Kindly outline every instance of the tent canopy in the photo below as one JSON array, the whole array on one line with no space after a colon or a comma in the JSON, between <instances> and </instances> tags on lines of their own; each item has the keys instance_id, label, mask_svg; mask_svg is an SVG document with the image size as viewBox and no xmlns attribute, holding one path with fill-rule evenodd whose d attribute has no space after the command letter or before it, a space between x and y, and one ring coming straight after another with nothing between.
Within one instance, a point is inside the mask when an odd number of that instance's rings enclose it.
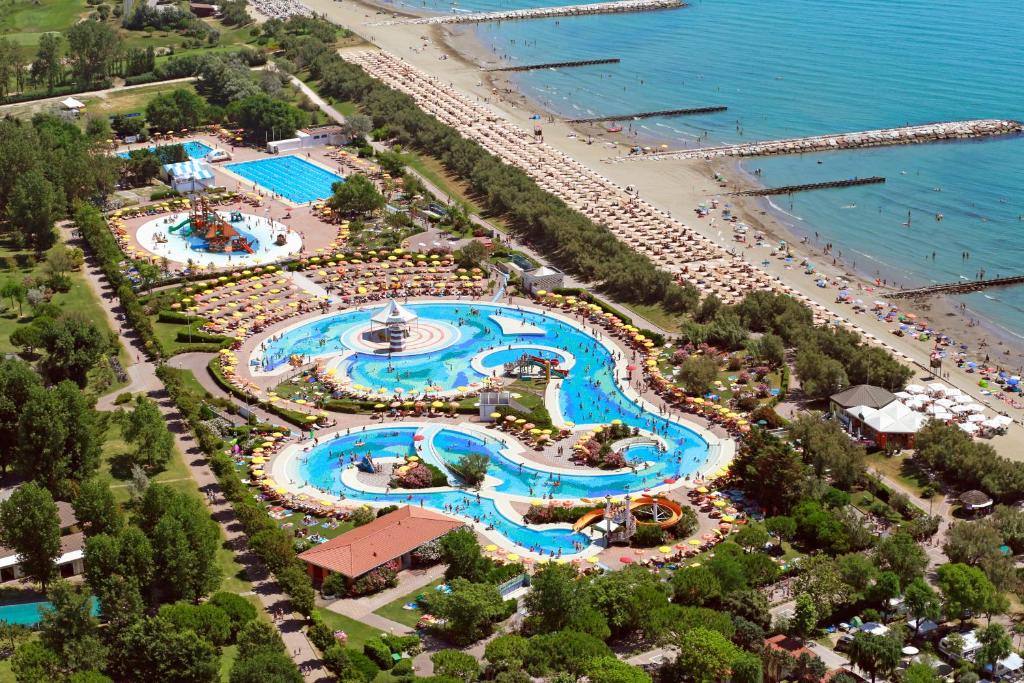
<instances>
[{"instance_id":1,"label":"tent canopy","mask_svg":"<svg viewBox=\"0 0 1024 683\"><path fill-rule=\"evenodd\" d=\"M82 102L73 97L69 97L60 103L65 109L74 110L85 108L86 105Z\"/></svg>"},{"instance_id":2,"label":"tent canopy","mask_svg":"<svg viewBox=\"0 0 1024 683\"><path fill-rule=\"evenodd\" d=\"M177 181L198 180L206 180L213 179L214 175L207 165L203 162L199 160L190 160L188 161L164 165L163 170L171 177Z\"/></svg>"}]
</instances>

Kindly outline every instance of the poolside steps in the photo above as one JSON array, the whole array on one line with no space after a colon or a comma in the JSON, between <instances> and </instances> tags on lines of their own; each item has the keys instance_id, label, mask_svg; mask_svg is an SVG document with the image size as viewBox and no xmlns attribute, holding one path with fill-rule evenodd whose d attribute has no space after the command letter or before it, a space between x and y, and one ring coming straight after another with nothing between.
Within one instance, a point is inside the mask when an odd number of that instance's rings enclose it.
<instances>
[{"instance_id":1,"label":"poolside steps","mask_svg":"<svg viewBox=\"0 0 1024 683\"><path fill-rule=\"evenodd\" d=\"M729 156L742 157L796 154L844 150L896 145L917 144L1019 134L1024 132L1024 125L1021 121L1002 119L977 119L964 121L946 122L855 132L842 133L710 147L639 154L607 159L609 163L636 160L654 160L709 159Z\"/></svg>"},{"instance_id":2,"label":"poolside steps","mask_svg":"<svg viewBox=\"0 0 1024 683\"><path fill-rule=\"evenodd\" d=\"M765 188L735 192L729 194L736 196L770 196L825 189L841 188L855 186L886 183L886 177L873 176L864 178L854 178L839 180Z\"/></svg>"},{"instance_id":3,"label":"poolside steps","mask_svg":"<svg viewBox=\"0 0 1024 683\"><path fill-rule=\"evenodd\" d=\"M908 298L916 298L939 294L964 294L978 291L989 288L1024 284L1024 274L1003 277L973 280L965 280L897 291L885 294L885 298L891 299Z\"/></svg>"},{"instance_id":4,"label":"poolside steps","mask_svg":"<svg viewBox=\"0 0 1024 683\"><path fill-rule=\"evenodd\" d=\"M613 64L622 62L620 58L607 58L603 59L596 59L546 63L522 65L498 67L491 68L484 70L490 73L497 72L517 72L548 69L591 66L596 65Z\"/></svg>"},{"instance_id":5,"label":"poolside steps","mask_svg":"<svg viewBox=\"0 0 1024 683\"><path fill-rule=\"evenodd\" d=\"M683 0L614 0L612 1L573 5L459 14L450 14L425 17L400 18L382 22L373 22L369 26L412 25L429 25L479 23L501 21L550 18L647 11L685 7Z\"/></svg>"},{"instance_id":6,"label":"poolside steps","mask_svg":"<svg viewBox=\"0 0 1024 683\"><path fill-rule=\"evenodd\" d=\"M668 117L722 112L727 111L728 107L724 106L707 106L705 107L687 108L634 113L628 114L599 116L584 118L567 119L565 123L573 123L577 124L601 122L602 121L622 121L658 117Z\"/></svg>"}]
</instances>

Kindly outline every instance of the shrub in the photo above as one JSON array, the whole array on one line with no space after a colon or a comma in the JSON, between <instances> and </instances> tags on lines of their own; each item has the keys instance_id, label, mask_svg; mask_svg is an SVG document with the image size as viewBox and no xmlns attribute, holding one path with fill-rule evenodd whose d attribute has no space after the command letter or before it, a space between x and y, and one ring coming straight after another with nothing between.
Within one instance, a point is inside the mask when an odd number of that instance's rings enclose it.
<instances>
[{"instance_id":1,"label":"shrub","mask_svg":"<svg viewBox=\"0 0 1024 683\"><path fill-rule=\"evenodd\" d=\"M393 663L391 650L377 637L371 637L364 643L363 652L375 665L382 669L390 669Z\"/></svg>"},{"instance_id":2,"label":"shrub","mask_svg":"<svg viewBox=\"0 0 1024 683\"><path fill-rule=\"evenodd\" d=\"M382 642L389 648L392 653L405 654L413 656L421 651L421 639L416 635L399 636L391 634L381 635Z\"/></svg>"},{"instance_id":3,"label":"shrub","mask_svg":"<svg viewBox=\"0 0 1024 683\"><path fill-rule=\"evenodd\" d=\"M358 527L369 523L376 519L376 515L372 507L366 505L362 505L351 512L349 516L350 521L352 521L355 527Z\"/></svg>"},{"instance_id":4,"label":"shrub","mask_svg":"<svg viewBox=\"0 0 1024 683\"><path fill-rule=\"evenodd\" d=\"M394 676L407 676L413 674L413 666L412 659L405 659L399 660L391 670L391 674Z\"/></svg>"},{"instance_id":5,"label":"shrub","mask_svg":"<svg viewBox=\"0 0 1024 683\"><path fill-rule=\"evenodd\" d=\"M656 524L637 524L636 531L631 540L632 545L640 547L650 547L662 545L665 540L665 533L663 529Z\"/></svg>"},{"instance_id":6,"label":"shrub","mask_svg":"<svg viewBox=\"0 0 1024 683\"><path fill-rule=\"evenodd\" d=\"M440 541L435 539L420 546L412 551L411 558L414 565L419 566L429 566L435 564L441 560L441 552Z\"/></svg>"},{"instance_id":7,"label":"shrub","mask_svg":"<svg viewBox=\"0 0 1024 683\"><path fill-rule=\"evenodd\" d=\"M397 575L395 570L389 567L382 566L370 571L353 582L348 592L349 597L357 597L376 593L387 588L395 587L397 584Z\"/></svg>"},{"instance_id":8,"label":"shrub","mask_svg":"<svg viewBox=\"0 0 1024 683\"><path fill-rule=\"evenodd\" d=\"M222 591L212 595L208 603L219 608L228 616L231 627L231 638L234 639L240 629L257 617L257 611L253 604L240 595Z\"/></svg>"},{"instance_id":9,"label":"shrub","mask_svg":"<svg viewBox=\"0 0 1024 683\"><path fill-rule=\"evenodd\" d=\"M346 595L348 591L348 587L344 576L338 573L331 573L323 580L321 588L321 594L326 595L341 596Z\"/></svg>"}]
</instances>

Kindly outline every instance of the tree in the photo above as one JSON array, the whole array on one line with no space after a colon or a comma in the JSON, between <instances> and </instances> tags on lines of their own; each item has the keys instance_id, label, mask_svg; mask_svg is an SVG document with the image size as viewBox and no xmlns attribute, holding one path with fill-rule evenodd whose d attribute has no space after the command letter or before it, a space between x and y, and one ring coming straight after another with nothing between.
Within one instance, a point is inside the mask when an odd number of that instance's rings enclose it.
<instances>
[{"instance_id":1,"label":"tree","mask_svg":"<svg viewBox=\"0 0 1024 683\"><path fill-rule=\"evenodd\" d=\"M751 432L741 445L732 469L737 477L740 488L747 494L763 503L774 513L787 512L803 495L805 476L805 468L800 458L787 443L758 429Z\"/></svg>"},{"instance_id":2,"label":"tree","mask_svg":"<svg viewBox=\"0 0 1024 683\"><path fill-rule=\"evenodd\" d=\"M784 516L775 516L765 519L765 527L770 534L781 540L792 540L796 532L796 524L792 517Z\"/></svg>"},{"instance_id":3,"label":"tree","mask_svg":"<svg viewBox=\"0 0 1024 683\"><path fill-rule=\"evenodd\" d=\"M268 680L283 683L302 683L304 678L293 660L284 653L265 650L261 650L247 656L237 658L232 667L229 678L229 683L263 683Z\"/></svg>"},{"instance_id":4,"label":"tree","mask_svg":"<svg viewBox=\"0 0 1024 683\"><path fill-rule=\"evenodd\" d=\"M134 447L132 462L141 466L147 471L152 472L162 469L170 459L174 450L174 440L155 401L146 397L139 397L131 413L120 412L120 419L124 439Z\"/></svg>"},{"instance_id":5,"label":"tree","mask_svg":"<svg viewBox=\"0 0 1024 683\"><path fill-rule=\"evenodd\" d=\"M733 541L748 551L759 550L763 550L770 537L764 525L759 523L750 523L743 527L734 537Z\"/></svg>"},{"instance_id":6,"label":"tree","mask_svg":"<svg viewBox=\"0 0 1024 683\"><path fill-rule=\"evenodd\" d=\"M212 104L221 106L253 96L260 95L260 88L250 73L248 65L233 55L211 55L202 60L197 73L196 90Z\"/></svg>"},{"instance_id":7,"label":"tree","mask_svg":"<svg viewBox=\"0 0 1024 683\"><path fill-rule=\"evenodd\" d=\"M600 657L592 660L586 671L587 678L592 683L651 683L651 677L641 668L633 666L614 657Z\"/></svg>"},{"instance_id":8,"label":"tree","mask_svg":"<svg viewBox=\"0 0 1024 683\"><path fill-rule=\"evenodd\" d=\"M524 605L529 613L528 622L534 630L543 633L563 630L575 621L582 613L591 608L589 597L585 583L579 580L574 567L550 563L543 566L531 580L531 590L524 598Z\"/></svg>"},{"instance_id":9,"label":"tree","mask_svg":"<svg viewBox=\"0 0 1024 683\"><path fill-rule=\"evenodd\" d=\"M357 142L363 141L365 137L373 128L373 124L370 118L364 114L354 113L347 117L343 125L346 133Z\"/></svg>"},{"instance_id":10,"label":"tree","mask_svg":"<svg viewBox=\"0 0 1024 683\"><path fill-rule=\"evenodd\" d=\"M928 619L937 622L941 615L941 603L938 595L924 578L919 577L912 580L906 587L904 591L904 601L909 614L915 619L915 626L913 635L916 639L922 620Z\"/></svg>"},{"instance_id":11,"label":"tree","mask_svg":"<svg viewBox=\"0 0 1024 683\"><path fill-rule=\"evenodd\" d=\"M84 532L88 535L111 533L116 533L122 528L124 521L121 511L114 497L109 481L96 477L91 477L81 483L78 494L73 501L75 515Z\"/></svg>"},{"instance_id":12,"label":"tree","mask_svg":"<svg viewBox=\"0 0 1024 683\"><path fill-rule=\"evenodd\" d=\"M774 334L768 333L756 340L753 340L748 343L748 350L756 359L766 364L772 368L778 368L785 362L785 348L784 343L781 338Z\"/></svg>"},{"instance_id":13,"label":"tree","mask_svg":"<svg viewBox=\"0 0 1024 683\"><path fill-rule=\"evenodd\" d=\"M739 652L733 644L718 632L698 627L683 632L677 645L678 654L673 667L681 678L702 681L727 680L733 662Z\"/></svg>"},{"instance_id":14,"label":"tree","mask_svg":"<svg viewBox=\"0 0 1024 683\"><path fill-rule=\"evenodd\" d=\"M590 601L594 608L603 614L613 634L622 635L642 630L649 613L666 603L666 594L660 579L642 567L632 566L617 572L608 573L592 580L589 591Z\"/></svg>"},{"instance_id":15,"label":"tree","mask_svg":"<svg viewBox=\"0 0 1024 683\"><path fill-rule=\"evenodd\" d=\"M812 466L817 477L824 478L827 472L830 479L838 487L846 489L861 481L865 475L864 450L852 442L837 421L823 421L819 412L812 411L800 413L790 424L790 437L799 444L805 461Z\"/></svg>"},{"instance_id":16,"label":"tree","mask_svg":"<svg viewBox=\"0 0 1024 683\"><path fill-rule=\"evenodd\" d=\"M960 563L950 563L938 568L938 584L944 600L946 614L951 617L958 617L965 621L970 615L988 610L996 603L997 592L981 569Z\"/></svg>"},{"instance_id":17,"label":"tree","mask_svg":"<svg viewBox=\"0 0 1024 683\"><path fill-rule=\"evenodd\" d=\"M92 598L88 590L81 586L74 586L61 579L52 585L46 595L52 605L42 609L42 618L40 626L42 644L60 656L62 669L68 673L79 671L92 671L104 668L106 661L106 649L99 639L98 624L92 613Z\"/></svg>"},{"instance_id":18,"label":"tree","mask_svg":"<svg viewBox=\"0 0 1024 683\"><path fill-rule=\"evenodd\" d=\"M558 672L576 677L582 676L591 662L596 658L612 655L611 649L600 639L591 635L572 630L565 630L556 632L538 635L530 638L530 648L526 668L532 676L546 676L554 672Z\"/></svg>"},{"instance_id":19,"label":"tree","mask_svg":"<svg viewBox=\"0 0 1024 683\"><path fill-rule=\"evenodd\" d=\"M705 566L679 568L672 576L673 599L677 602L684 605L702 606L716 600L720 596L721 586L715 574Z\"/></svg>"},{"instance_id":20,"label":"tree","mask_svg":"<svg viewBox=\"0 0 1024 683\"><path fill-rule=\"evenodd\" d=\"M333 195L328 200L328 204L332 209L341 213L359 216L369 214L384 207L386 200L378 191L373 182L364 175L356 173L349 176L343 181L332 184Z\"/></svg>"},{"instance_id":21,"label":"tree","mask_svg":"<svg viewBox=\"0 0 1024 683\"><path fill-rule=\"evenodd\" d=\"M305 112L284 101L260 93L234 101L228 107L228 116L240 126L246 129L248 138L260 141L279 140L294 137L296 130L307 124L308 118Z\"/></svg>"},{"instance_id":22,"label":"tree","mask_svg":"<svg viewBox=\"0 0 1024 683\"><path fill-rule=\"evenodd\" d=\"M6 218L17 228L14 235L18 243L41 252L51 247L57 238L54 229L54 223L65 214L67 205L65 196L61 188L45 176L42 169L37 167L29 170L13 179L12 192L6 207Z\"/></svg>"},{"instance_id":23,"label":"tree","mask_svg":"<svg viewBox=\"0 0 1024 683\"><path fill-rule=\"evenodd\" d=\"M23 304L25 300L26 292L26 287L20 282L14 279L7 279L0 286L0 298L10 299L12 308L17 304L19 317L23 314Z\"/></svg>"},{"instance_id":24,"label":"tree","mask_svg":"<svg viewBox=\"0 0 1024 683\"><path fill-rule=\"evenodd\" d=\"M899 663L901 655L902 642L891 633L883 636L878 636L862 631L855 634L849 650L849 658L852 663L869 674L873 683L879 674L887 676L895 670Z\"/></svg>"},{"instance_id":25,"label":"tree","mask_svg":"<svg viewBox=\"0 0 1024 683\"><path fill-rule=\"evenodd\" d=\"M801 594L797 596L793 617L790 626L793 633L802 640L808 639L815 631L817 627L818 615L814 602L810 595L806 594Z\"/></svg>"},{"instance_id":26,"label":"tree","mask_svg":"<svg viewBox=\"0 0 1024 683\"><path fill-rule=\"evenodd\" d=\"M1003 625L997 623L984 626L978 631L977 638L981 646L976 656L976 662L986 669L988 665L992 667L993 673L998 661L1008 656L1012 651L1012 638Z\"/></svg>"},{"instance_id":27,"label":"tree","mask_svg":"<svg viewBox=\"0 0 1024 683\"><path fill-rule=\"evenodd\" d=\"M196 128L207 119L208 107L205 100L190 89L180 88L171 91L158 94L147 103L145 111L145 118L151 130L161 131L187 129L191 130Z\"/></svg>"},{"instance_id":28,"label":"tree","mask_svg":"<svg viewBox=\"0 0 1024 683\"><path fill-rule=\"evenodd\" d=\"M436 675L449 676L465 683L471 683L478 680L480 675L480 668L478 662L473 656L457 650L443 649L431 654L431 660Z\"/></svg>"},{"instance_id":29,"label":"tree","mask_svg":"<svg viewBox=\"0 0 1024 683\"><path fill-rule=\"evenodd\" d=\"M805 394L812 399L823 399L839 391L849 383L845 370L840 362L823 354L815 349L807 348L797 353L796 366L796 371Z\"/></svg>"},{"instance_id":30,"label":"tree","mask_svg":"<svg viewBox=\"0 0 1024 683\"><path fill-rule=\"evenodd\" d=\"M33 391L41 390L42 384L39 375L26 363L17 359L2 359L0 363L0 473L6 472L7 468L12 464L18 440L18 426L19 418L29 397Z\"/></svg>"},{"instance_id":31,"label":"tree","mask_svg":"<svg viewBox=\"0 0 1024 683\"><path fill-rule=\"evenodd\" d=\"M479 544L474 533L468 529L459 529L445 535L441 540L442 561L446 564L445 578L449 581L456 578L464 578L470 581L478 582L483 580L489 568L489 562L481 554Z\"/></svg>"},{"instance_id":32,"label":"tree","mask_svg":"<svg viewBox=\"0 0 1024 683\"><path fill-rule=\"evenodd\" d=\"M42 338L44 347L48 354L43 364L44 372L51 382L55 383L67 379L74 381L79 387L85 387L89 370L96 366L98 360L110 346L110 341L106 333L102 331L90 320L80 313L72 312L63 315L51 324L45 327Z\"/></svg>"},{"instance_id":33,"label":"tree","mask_svg":"<svg viewBox=\"0 0 1024 683\"><path fill-rule=\"evenodd\" d=\"M454 253L455 260L460 267L469 269L479 266L487 260L489 253L486 247L478 239L471 239L460 249Z\"/></svg>"},{"instance_id":34,"label":"tree","mask_svg":"<svg viewBox=\"0 0 1024 683\"><path fill-rule=\"evenodd\" d=\"M707 393L713 381L718 377L718 364L713 358L703 355L691 355L684 360L677 370L676 377L682 385L690 394L701 395Z\"/></svg>"},{"instance_id":35,"label":"tree","mask_svg":"<svg viewBox=\"0 0 1024 683\"><path fill-rule=\"evenodd\" d=\"M889 601L900 596L900 584L898 576L894 572L888 571L884 571L879 574L868 592L867 599L872 602L880 606L883 610L887 610L889 606Z\"/></svg>"},{"instance_id":36,"label":"tree","mask_svg":"<svg viewBox=\"0 0 1024 683\"><path fill-rule=\"evenodd\" d=\"M431 607L435 615L446 622L444 628L447 637L457 644L466 644L474 642L489 634L492 624L506 616L506 607L500 593L494 584L472 583L462 578L450 582L451 592L431 598Z\"/></svg>"},{"instance_id":37,"label":"tree","mask_svg":"<svg viewBox=\"0 0 1024 683\"><path fill-rule=\"evenodd\" d=\"M74 76L80 84L89 85L107 76L112 62L121 47L121 38L113 26L104 22L88 19L73 25L66 34L69 46L68 54Z\"/></svg>"},{"instance_id":38,"label":"tree","mask_svg":"<svg viewBox=\"0 0 1024 683\"><path fill-rule=\"evenodd\" d=\"M460 478L467 487L479 488L485 480L488 469L490 465L490 459L486 455L475 453L470 453L461 456L456 462L449 464L449 469Z\"/></svg>"},{"instance_id":39,"label":"tree","mask_svg":"<svg viewBox=\"0 0 1024 683\"><path fill-rule=\"evenodd\" d=\"M836 558L836 564L843 582L847 584L851 591L851 601L856 601L864 598L878 573L877 569L869 557L861 553L848 553Z\"/></svg>"},{"instance_id":40,"label":"tree","mask_svg":"<svg viewBox=\"0 0 1024 683\"><path fill-rule=\"evenodd\" d=\"M835 561L825 555L819 554L807 558L801 565L801 572L796 579L794 585L794 593L799 594L805 594L810 597L818 612L819 619L828 619L835 608L847 602L850 596L849 588L843 580Z\"/></svg>"},{"instance_id":41,"label":"tree","mask_svg":"<svg viewBox=\"0 0 1024 683\"><path fill-rule=\"evenodd\" d=\"M184 602L162 605L158 613L160 617L166 620L180 630L191 630L198 636L218 646L227 645L231 640L231 621L227 614L215 605L208 604L196 605Z\"/></svg>"},{"instance_id":42,"label":"tree","mask_svg":"<svg viewBox=\"0 0 1024 683\"><path fill-rule=\"evenodd\" d=\"M40 583L44 590L55 573L55 562L61 554L60 523L57 508L49 491L34 482L28 482L16 489L7 500L0 503L0 539L4 545L14 550L17 554L21 570L28 577Z\"/></svg>"},{"instance_id":43,"label":"tree","mask_svg":"<svg viewBox=\"0 0 1024 683\"><path fill-rule=\"evenodd\" d=\"M19 417L17 444L15 455L16 468L22 476L46 486L51 492L60 495L67 487L68 481L76 481L88 478L98 469L100 456L102 427L99 417L94 408L94 400L72 383L65 381L52 388L36 388L31 391Z\"/></svg>"},{"instance_id":44,"label":"tree","mask_svg":"<svg viewBox=\"0 0 1024 683\"><path fill-rule=\"evenodd\" d=\"M980 564L985 560L1000 554L999 548L1003 543L1002 538L998 531L990 524L977 522L957 522L949 528L943 548L944 552L951 562L960 563L976 566Z\"/></svg>"},{"instance_id":45,"label":"tree","mask_svg":"<svg viewBox=\"0 0 1024 683\"><path fill-rule=\"evenodd\" d=\"M919 661L910 664L904 672L903 677L903 683L941 683L944 679L940 677L938 673L929 661Z\"/></svg>"},{"instance_id":46,"label":"tree","mask_svg":"<svg viewBox=\"0 0 1024 683\"><path fill-rule=\"evenodd\" d=\"M160 515L152 526L153 519L148 519L144 527L151 540L155 569L154 578L172 599L198 600L218 586L221 578L221 571L216 558L220 543L220 530L200 500L170 489L165 493L162 486L150 485L143 503L144 509L150 503L148 512Z\"/></svg>"},{"instance_id":47,"label":"tree","mask_svg":"<svg viewBox=\"0 0 1024 683\"><path fill-rule=\"evenodd\" d=\"M527 658L529 646L527 639L519 635L512 634L499 636L489 641L485 647L484 657L489 663L488 669L491 674L506 671L517 671L522 669Z\"/></svg>"},{"instance_id":48,"label":"tree","mask_svg":"<svg viewBox=\"0 0 1024 683\"><path fill-rule=\"evenodd\" d=\"M48 91L52 91L56 85L63 80L62 51L62 40L60 35L55 33L44 33L40 38L35 60L31 63L31 79L38 84L45 84Z\"/></svg>"},{"instance_id":49,"label":"tree","mask_svg":"<svg viewBox=\"0 0 1024 683\"><path fill-rule=\"evenodd\" d=\"M11 668L18 683L45 683L49 681L59 680L61 673L61 661L58 654L36 641L29 641L19 646L12 659Z\"/></svg>"},{"instance_id":50,"label":"tree","mask_svg":"<svg viewBox=\"0 0 1024 683\"><path fill-rule=\"evenodd\" d=\"M876 559L880 568L894 572L899 578L900 582L905 585L917 578L922 577L928 564L928 558L924 549L911 536L901 531L883 538L876 545Z\"/></svg>"},{"instance_id":51,"label":"tree","mask_svg":"<svg viewBox=\"0 0 1024 683\"><path fill-rule=\"evenodd\" d=\"M213 644L196 637L192 631L179 630L157 615L142 620L127 629L121 634L111 652L109 670L120 680L145 681L173 680L182 683L212 683L220 679L218 651Z\"/></svg>"}]
</instances>

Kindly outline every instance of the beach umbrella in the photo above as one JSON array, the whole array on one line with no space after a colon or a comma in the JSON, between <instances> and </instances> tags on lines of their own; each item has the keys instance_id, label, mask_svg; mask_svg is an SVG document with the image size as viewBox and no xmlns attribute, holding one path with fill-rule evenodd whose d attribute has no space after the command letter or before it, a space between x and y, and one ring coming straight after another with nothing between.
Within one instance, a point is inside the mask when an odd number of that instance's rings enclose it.
<instances>
[{"instance_id":1,"label":"beach umbrella","mask_svg":"<svg viewBox=\"0 0 1024 683\"><path fill-rule=\"evenodd\" d=\"M697 546L701 545L702 541L696 538L692 538L687 541L687 543L692 546Z\"/></svg>"},{"instance_id":2,"label":"beach umbrella","mask_svg":"<svg viewBox=\"0 0 1024 683\"><path fill-rule=\"evenodd\" d=\"M497 550L498 546L494 544L488 544L488 545L484 547L487 552L493 552Z\"/></svg>"}]
</instances>

